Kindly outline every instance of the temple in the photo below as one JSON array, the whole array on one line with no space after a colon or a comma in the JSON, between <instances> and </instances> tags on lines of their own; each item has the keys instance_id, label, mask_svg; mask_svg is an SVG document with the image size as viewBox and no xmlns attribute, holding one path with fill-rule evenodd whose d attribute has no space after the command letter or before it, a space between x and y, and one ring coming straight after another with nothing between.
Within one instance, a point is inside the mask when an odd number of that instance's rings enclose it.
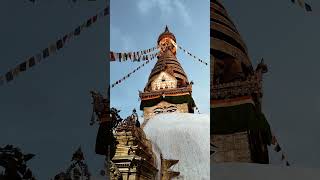
<instances>
[{"instance_id":1,"label":"temple","mask_svg":"<svg viewBox=\"0 0 320 180\"><path fill-rule=\"evenodd\" d=\"M141 101L140 110L143 110L144 116L144 122L142 128L148 121L148 120L157 114L167 112L174 112L193 113L195 105L194 101L192 97L192 83L189 82L187 76L177 58L176 57L177 46L176 43L176 39L173 33L170 32L166 25L165 31L161 33L157 41L159 50L158 60L151 72L149 76L148 81L144 89L144 91L139 93Z\"/></svg>"},{"instance_id":2,"label":"temple","mask_svg":"<svg viewBox=\"0 0 320 180\"><path fill-rule=\"evenodd\" d=\"M209 178L209 159L205 153L198 156L193 154L197 152L206 152L206 147L205 143L198 143L205 135L209 135L209 116L203 116L188 118L185 113L194 113L195 104L192 95L192 85L176 56L177 50L176 38L166 25L164 32L159 35L157 42L158 49L157 56L158 59L149 76L146 84L144 90L139 92L139 96L141 100L140 109L144 114L144 122L140 125L139 117L135 109L132 114L126 118L122 119L119 114L120 111L115 108L110 108L110 88L106 96L96 91L91 91L93 110L90 125L99 122L99 127L96 139L95 150L96 154L105 156L105 166L101 172L101 176L106 176L112 180L157 180L186 179L196 179L188 177L204 177ZM179 123L179 118L175 117L173 121L168 121L169 117L162 118L160 114L173 112L184 113L183 115L179 114L181 118L184 126ZM206 130L199 133L200 140L194 140L195 132L199 132L199 127L204 127L204 117L207 121ZM71 171L67 171L67 173L63 172L57 175L55 179L59 180L69 176ZM78 164L83 165L83 159L81 150L78 150L76 154L80 157L75 160ZM89 175L89 172L81 172L76 168L74 179L81 175ZM149 132L155 132L158 130L165 134L170 133L174 135L163 136L158 133L155 135ZM174 129L165 129L168 123L177 122L177 125L171 125ZM164 137L172 138L163 142L156 141ZM186 146L193 146L195 147L191 150ZM193 159L200 161L195 165ZM201 123L193 121L198 118ZM190 165L195 167L191 170L189 170ZM205 157L198 158L204 154ZM155 125L151 123L161 123ZM208 163L204 162L208 159Z\"/></svg>"},{"instance_id":3,"label":"temple","mask_svg":"<svg viewBox=\"0 0 320 180\"><path fill-rule=\"evenodd\" d=\"M179 160L173 159L165 159L160 152L154 152L154 146L145 133L143 128L147 123L149 119L161 113L179 112L192 113L195 106L192 96L192 83L189 83L187 76L176 57L176 52L177 48L175 36L169 30L166 25L165 31L161 33L157 41L159 52L157 56L158 60L151 72L143 92L138 92L141 100L140 108L144 114L144 121L141 126L135 109L132 115L123 120L116 115L116 111L111 108L111 115L109 120L104 122L110 124L117 124L111 128L100 125L110 130L103 129L103 132L109 132L113 131L114 141L111 136L109 143L112 149L107 150L105 144L109 144L102 139L108 139L107 135L98 135L97 139L101 139L97 143L103 145L95 150L101 154L109 154L110 160L110 166L106 167L112 179L148 180L153 180L158 179L165 180L169 180L180 175L180 172L176 172L171 169L173 165L178 164ZM99 116L100 122L108 113L106 105L106 111L100 111L96 114ZM99 99L97 94L92 93L97 109L100 107L98 101L104 102Z\"/></svg>"},{"instance_id":4,"label":"temple","mask_svg":"<svg viewBox=\"0 0 320 180\"><path fill-rule=\"evenodd\" d=\"M268 151L267 147L271 141L271 134L269 125L261 109L262 91L262 75L267 72L267 66L261 61L254 70L249 57L247 48L236 27L230 19L224 6L217 0L211 0L210 5L210 36L211 40L210 50L211 70L211 143L216 147L213 159L214 163L225 162L269 163Z\"/></svg>"}]
</instances>

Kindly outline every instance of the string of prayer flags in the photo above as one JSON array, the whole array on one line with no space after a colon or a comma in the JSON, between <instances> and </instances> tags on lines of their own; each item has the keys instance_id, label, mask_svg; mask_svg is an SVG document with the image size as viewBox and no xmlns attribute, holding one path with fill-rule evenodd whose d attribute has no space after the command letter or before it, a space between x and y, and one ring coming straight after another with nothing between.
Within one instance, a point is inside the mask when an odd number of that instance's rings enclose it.
<instances>
[{"instance_id":1,"label":"string of prayer flags","mask_svg":"<svg viewBox=\"0 0 320 180\"><path fill-rule=\"evenodd\" d=\"M208 63L207 62L199 58L198 58L190 53L190 52L186 50L180 46L179 47L178 45L179 49L183 50L183 51L194 59L197 60L202 63L206 65L207 67Z\"/></svg>"},{"instance_id":2,"label":"string of prayer flags","mask_svg":"<svg viewBox=\"0 0 320 180\"><path fill-rule=\"evenodd\" d=\"M312 9L311 5L307 3L303 0L291 0L291 2L295 4L298 3L298 5L302 8L304 8L307 12L311 12L312 10Z\"/></svg>"},{"instance_id":3,"label":"string of prayer flags","mask_svg":"<svg viewBox=\"0 0 320 180\"><path fill-rule=\"evenodd\" d=\"M130 60L134 62L136 61L139 62L142 60L147 60L145 55L146 55L156 50L158 48L154 47L152 48L151 48L144 50L133 52L116 52L110 51L109 56L110 61L117 61L121 62ZM140 59L141 58L143 59Z\"/></svg>"},{"instance_id":4,"label":"string of prayer flags","mask_svg":"<svg viewBox=\"0 0 320 180\"><path fill-rule=\"evenodd\" d=\"M7 83L13 80L21 73L38 64L43 60L54 54L65 46L67 42L74 38L75 36L79 36L84 28L88 28L92 26L96 21L97 23L97 19L109 15L109 7L107 7L101 11L97 14L88 19L81 25L77 27L72 31L66 34L56 41L52 43L47 47L42 50L35 55L30 57L25 61L21 63L14 68L10 70L4 75L0 75L0 85L3 85L6 80Z\"/></svg>"},{"instance_id":5,"label":"string of prayer flags","mask_svg":"<svg viewBox=\"0 0 320 180\"><path fill-rule=\"evenodd\" d=\"M281 150L281 161L284 162L285 162L286 166L290 166L290 164L287 159L287 158L284 153L277 140L275 136L273 134L271 142L271 144L275 147L273 148L275 152L279 153Z\"/></svg>"},{"instance_id":6,"label":"string of prayer flags","mask_svg":"<svg viewBox=\"0 0 320 180\"><path fill-rule=\"evenodd\" d=\"M120 79L116 81L116 82L111 85L111 89L112 88L121 83L128 78L134 73L141 69L143 67L151 61L156 58L158 53L156 53L152 55L151 58L150 58L147 60L142 64L126 75Z\"/></svg>"},{"instance_id":7,"label":"string of prayer flags","mask_svg":"<svg viewBox=\"0 0 320 180\"><path fill-rule=\"evenodd\" d=\"M196 105L195 109L197 110L198 114L201 114L198 107Z\"/></svg>"}]
</instances>

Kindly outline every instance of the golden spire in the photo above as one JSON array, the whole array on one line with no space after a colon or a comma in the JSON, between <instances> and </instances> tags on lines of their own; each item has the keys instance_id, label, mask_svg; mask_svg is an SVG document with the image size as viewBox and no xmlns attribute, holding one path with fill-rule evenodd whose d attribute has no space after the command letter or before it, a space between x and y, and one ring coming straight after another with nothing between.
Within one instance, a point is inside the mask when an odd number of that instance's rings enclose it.
<instances>
[{"instance_id":1,"label":"golden spire","mask_svg":"<svg viewBox=\"0 0 320 180\"><path fill-rule=\"evenodd\" d=\"M211 12L210 10L211 17L210 30L211 42L210 53L211 61L213 61L211 69L214 70L211 74L215 82L218 77L220 82L221 83L226 82L230 82L237 79L241 79L245 78L248 74L253 72L252 66L250 60L248 56L248 52L247 48L238 31L236 27L229 17L229 16L226 10L220 2L215 0L211 4Z\"/></svg>"},{"instance_id":2,"label":"golden spire","mask_svg":"<svg viewBox=\"0 0 320 180\"><path fill-rule=\"evenodd\" d=\"M185 86L189 84L187 76L177 58L176 57L176 39L173 33L170 32L168 26L166 26L164 32L159 35L158 41L158 45L160 49L160 52L158 56L158 60L151 72L149 76L148 81L146 85L145 90L151 90L151 82L162 72L166 72L175 78L179 81L179 86Z\"/></svg>"}]
</instances>

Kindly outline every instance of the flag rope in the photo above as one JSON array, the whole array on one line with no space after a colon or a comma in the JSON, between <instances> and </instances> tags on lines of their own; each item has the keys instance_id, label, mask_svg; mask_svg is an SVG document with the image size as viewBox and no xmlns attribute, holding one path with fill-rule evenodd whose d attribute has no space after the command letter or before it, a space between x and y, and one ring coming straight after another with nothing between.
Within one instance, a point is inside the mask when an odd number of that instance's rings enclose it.
<instances>
[{"instance_id":1,"label":"flag rope","mask_svg":"<svg viewBox=\"0 0 320 180\"><path fill-rule=\"evenodd\" d=\"M287 158L287 157L279 144L277 139L275 135L272 135L272 138L271 145L273 145L273 150L278 153L281 152L281 162L285 162L286 164L286 166L290 166L290 164Z\"/></svg>"},{"instance_id":2,"label":"flag rope","mask_svg":"<svg viewBox=\"0 0 320 180\"><path fill-rule=\"evenodd\" d=\"M198 107L196 105L195 110L197 110L198 114L201 114Z\"/></svg>"},{"instance_id":3,"label":"flag rope","mask_svg":"<svg viewBox=\"0 0 320 180\"><path fill-rule=\"evenodd\" d=\"M312 10L312 9L311 5L307 3L303 0L292 0L290 1L294 4L298 4L301 8L304 8L307 12L311 12Z\"/></svg>"},{"instance_id":4,"label":"flag rope","mask_svg":"<svg viewBox=\"0 0 320 180\"><path fill-rule=\"evenodd\" d=\"M199 58L198 58L190 53L190 52L186 50L179 45L178 44L178 48L182 50L188 55L192 57L193 59L197 60L201 63L205 64L207 67L208 63L207 62Z\"/></svg>"},{"instance_id":5,"label":"flag rope","mask_svg":"<svg viewBox=\"0 0 320 180\"><path fill-rule=\"evenodd\" d=\"M82 30L91 27L91 25L97 22L97 20L109 15L109 6L108 6L95 15L91 17L84 22L79 26L69 33L66 34L61 38L55 42L50 44L49 47L48 47L44 49L40 52L35 55L30 57L25 61L21 63L14 68L10 70L4 75L0 75L0 86L4 84L4 82L8 83L13 80L21 73L40 63L43 60L54 54L58 51L62 49L66 44L76 36L78 36L81 34Z\"/></svg>"},{"instance_id":6,"label":"flag rope","mask_svg":"<svg viewBox=\"0 0 320 180\"><path fill-rule=\"evenodd\" d=\"M144 50L137 51L133 52L118 52L110 51L109 55L110 59L110 61L117 61L121 62L125 61L130 60L134 62L136 62L134 61L140 62L140 57L144 57L143 56L148 54L156 50L157 48L158 47L154 47ZM146 60L148 59L143 59Z\"/></svg>"},{"instance_id":7,"label":"flag rope","mask_svg":"<svg viewBox=\"0 0 320 180\"><path fill-rule=\"evenodd\" d=\"M149 60L147 60L142 64L126 75L120 79L116 81L116 82L111 85L111 88L115 88L114 87L122 82L131 76L131 74L132 74L138 71L139 70L151 61L157 57L158 52L153 54L147 55L147 56L151 57L147 59Z\"/></svg>"}]
</instances>

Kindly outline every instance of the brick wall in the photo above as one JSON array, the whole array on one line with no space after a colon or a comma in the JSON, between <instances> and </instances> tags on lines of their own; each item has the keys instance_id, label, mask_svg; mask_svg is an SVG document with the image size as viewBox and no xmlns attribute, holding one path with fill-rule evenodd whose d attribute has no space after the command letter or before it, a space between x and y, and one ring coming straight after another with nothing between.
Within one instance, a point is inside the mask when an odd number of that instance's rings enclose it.
<instances>
[{"instance_id":1,"label":"brick wall","mask_svg":"<svg viewBox=\"0 0 320 180\"><path fill-rule=\"evenodd\" d=\"M216 152L214 155L214 162L218 162L216 163L223 162L251 162L250 148L249 145L248 136L247 132L241 132L239 133L230 134L224 135L211 135L211 140L216 147Z\"/></svg>"}]
</instances>

